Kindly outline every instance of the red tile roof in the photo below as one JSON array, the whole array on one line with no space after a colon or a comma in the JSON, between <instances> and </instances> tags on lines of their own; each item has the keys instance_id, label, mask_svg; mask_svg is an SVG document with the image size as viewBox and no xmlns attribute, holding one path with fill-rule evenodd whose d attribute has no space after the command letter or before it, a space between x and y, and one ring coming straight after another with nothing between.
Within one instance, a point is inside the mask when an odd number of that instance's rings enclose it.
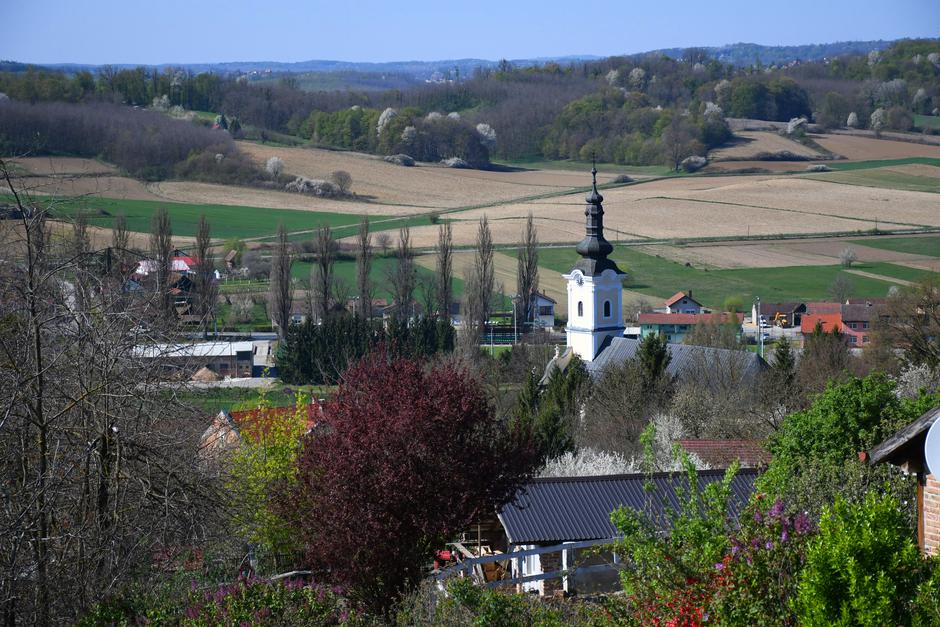
<instances>
[{"instance_id":1,"label":"red tile roof","mask_svg":"<svg viewBox=\"0 0 940 627\"><path fill-rule=\"evenodd\" d=\"M824 313L822 314L807 314L802 317L801 322L801 332L805 334L809 334L813 332L816 326L817 322L821 322L823 331L830 332L834 329L841 330L843 325L841 313Z\"/></svg>"},{"instance_id":2,"label":"red tile roof","mask_svg":"<svg viewBox=\"0 0 940 627\"><path fill-rule=\"evenodd\" d=\"M638 318L639 324L652 324L656 325L667 324L693 325L705 322L737 322L737 324L742 324L744 317L743 313L734 314L718 313L701 314L663 313L641 313Z\"/></svg>"},{"instance_id":3,"label":"red tile roof","mask_svg":"<svg viewBox=\"0 0 940 627\"><path fill-rule=\"evenodd\" d=\"M670 307L677 302L684 298L687 298L695 303L700 304L693 297L692 299L691 293L687 294L684 292L680 291L665 301L665 306Z\"/></svg>"},{"instance_id":4,"label":"red tile roof","mask_svg":"<svg viewBox=\"0 0 940 627\"><path fill-rule=\"evenodd\" d=\"M296 407L288 406L286 407L277 407L229 412L232 420L242 433L249 434L257 430L264 432L268 430L273 422L288 417L294 413ZM307 429L313 428L322 417L322 409L319 403L314 401L306 407Z\"/></svg>"},{"instance_id":5,"label":"red tile roof","mask_svg":"<svg viewBox=\"0 0 940 627\"><path fill-rule=\"evenodd\" d=\"M806 305L806 314L830 314L841 313L842 303L826 302L808 302Z\"/></svg>"},{"instance_id":6,"label":"red tile roof","mask_svg":"<svg viewBox=\"0 0 940 627\"><path fill-rule=\"evenodd\" d=\"M771 454L764 448L762 440L721 440L685 439L676 441L687 452L696 456L713 468L726 468L736 461L740 462L742 467L756 467L768 464L771 460Z\"/></svg>"}]
</instances>

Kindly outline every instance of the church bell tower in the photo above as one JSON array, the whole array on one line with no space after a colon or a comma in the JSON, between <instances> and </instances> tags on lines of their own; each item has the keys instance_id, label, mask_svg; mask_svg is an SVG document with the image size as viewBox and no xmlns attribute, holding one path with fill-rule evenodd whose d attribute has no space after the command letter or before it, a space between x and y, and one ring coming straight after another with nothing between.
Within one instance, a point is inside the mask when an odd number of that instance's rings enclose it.
<instances>
[{"instance_id":1,"label":"church bell tower","mask_svg":"<svg viewBox=\"0 0 940 627\"><path fill-rule=\"evenodd\" d=\"M608 256L614 248L605 238L603 232L603 197L598 193L596 183L596 165L592 169L593 184L591 193L586 197L586 236L575 248L582 258L568 274L563 275L567 282L568 310L568 322L566 328L567 344L582 360L590 362L597 356L604 341L611 337L622 336L625 331L622 308L622 285L625 275Z\"/></svg>"}]
</instances>

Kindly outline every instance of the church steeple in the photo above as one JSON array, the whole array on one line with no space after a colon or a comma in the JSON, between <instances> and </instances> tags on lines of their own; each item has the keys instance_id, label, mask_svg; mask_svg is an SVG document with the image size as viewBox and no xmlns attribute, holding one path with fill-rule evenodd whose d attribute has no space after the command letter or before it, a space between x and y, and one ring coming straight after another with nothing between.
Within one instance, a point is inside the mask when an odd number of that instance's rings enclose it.
<instances>
[{"instance_id":1,"label":"church steeple","mask_svg":"<svg viewBox=\"0 0 940 627\"><path fill-rule=\"evenodd\" d=\"M586 220L586 237L577 245L576 251L584 258L575 266L586 275L592 276L600 273L609 268L620 274L621 272L614 262L606 257L614 250L612 244L605 239L603 231L603 196L598 192L596 178L597 173L596 162L592 160L592 190L586 198L585 214Z\"/></svg>"}]
</instances>

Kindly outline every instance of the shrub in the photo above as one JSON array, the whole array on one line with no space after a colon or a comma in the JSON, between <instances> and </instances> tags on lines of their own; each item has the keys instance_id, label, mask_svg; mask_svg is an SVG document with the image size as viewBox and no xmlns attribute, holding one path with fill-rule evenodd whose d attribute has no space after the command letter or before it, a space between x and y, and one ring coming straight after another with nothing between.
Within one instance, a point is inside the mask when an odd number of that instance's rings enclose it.
<instances>
[{"instance_id":1,"label":"shrub","mask_svg":"<svg viewBox=\"0 0 940 627\"><path fill-rule=\"evenodd\" d=\"M98 604L78 624L83 627L102 625L136 625L173 626L182 624L197 627L219 627L231 625L260 625L265 624L291 626L322 625L367 625L362 615L334 590L322 585L308 584L298 581L270 582L258 579L239 579L236 583L204 589L195 582L187 595L161 589L157 591L133 591Z\"/></svg>"},{"instance_id":2,"label":"shrub","mask_svg":"<svg viewBox=\"0 0 940 627\"><path fill-rule=\"evenodd\" d=\"M687 172L691 173L699 170L707 165L707 159L704 157L694 155L684 158L680 165Z\"/></svg>"},{"instance_id":3,"label":"shrub","mask_svg":"<svg viewBox=\"0 0 940 627\"><path fill-rule=\"evenodd\" d=\"M415 160L410 156L406 154L394 154L396 155L391 155L384 158L385 161L391 163L398 165L407 167L411 167L415 165Z\"/></svg>"},{"instance_id":4,"label":"shrub","mask_svg":"<svg viewBox=\"0 0 940 627\"><path fill-rule=\"evenodd\" d=\"M807 541L811 538L812 529L809 517L804 513L787 515L782 501L777 500L771 504L759 493L742 517L741 529L731 540L730 548L721 561L715 564L716 590L711 610L720 625L793 625L793 611L789 604L796 596L798 576L804 564Z\"/></svg>"},{"instance_id":5,"label":"shrub","mask_svg":"<svg viewBox=\"0 0 940 627\"><path fill-rule=\"evenodd\" d=\"M305 177L299 176L285 186L286 191L330 198L335 197L341 194L340 188L334 182L315 179L309 179Z\"/></svg>"},{"instance_id":6,"label":"shrub","mask_svg":"<svg viewBox=\"0 0 940 627\"><path fill-rule=\"evenodd\" d=\"M625 174L622 174L615 177L611 180L611 183L616 184L620 184L633 182L633 178Z\"/></svg>"},{"instance_id":7,"label":"shrub","mask_svg":"<svg viewBox=\"0 0 940 627\"><path fill-rule=\"evenodd\" d=\"M825 512L820 522L818 536L809 543L804 571L800 577L796 607L801 624L824 625L908 625L911 621L911 601L924 565L920 552L913 540L914 533L896 500L888 496L880 496L870 491L862 504L854 505L840 498Z\"/></svg>"},{"instance_id":8,"label":"shrub","mask_svg":"<svg viewBox=\"0 0 940 627\"><path fill-rule=\"evenodd\" d=\"M324 406L327 428L315 438L306 438L299 462L297 486L283 499L283 511L293 518L295 529L305 546L306 560L312 569L349 588L360 599L376 609L387 609L400 593L420 581L424 565L431 559L434 549L465 528L475 518L507 502L530 473L535 462L535 451L524 434L512 431L493 412L478 382L466 370L444 365L427 368L424 363L378 354L368 357L347 371L335 396Z\"/></svg>"},{"instance_id":9,"label":"shrub","mask_svg":"<svg viewBox=\"0 0 940 627\"><path fill-rule=\"evenodd\" d=\"M468 163L464 160L458 157L452 157L441 160L441 163L450 168L464 169L470 167Z\"/></svg>"},{"instance_id":10,"label":"shrub","mask_svg":"<svg viewBox=\"0 0 940 627\"><path fill-rule=\"evenodd\" d=\"M806 168L806 172L830 172L831 168L824 164L812 164Z\"/></svg>"},{"instance_id":11,"label":"shrub","mask_svg":"<svg viewBox=\"0 0 940 627\"><path fill-rule=\"evenodd\" d=\"M266 170L275 180L278 179L283 172L284 168L283 160L277 156L272 156L266 161L265 168Z\"/></svg>"}]
</instances>

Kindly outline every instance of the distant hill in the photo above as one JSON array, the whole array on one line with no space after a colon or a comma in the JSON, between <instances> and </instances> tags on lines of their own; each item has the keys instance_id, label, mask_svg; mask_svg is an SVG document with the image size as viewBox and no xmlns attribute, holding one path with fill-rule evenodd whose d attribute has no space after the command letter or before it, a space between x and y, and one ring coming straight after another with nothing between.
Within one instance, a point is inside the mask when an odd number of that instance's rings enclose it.
<instances>
[{"instance_id":1,"label":"distant hill","mask_svg":"<svg viewBox=\"0 0 940 627\"><path fill-rule=\"evenodd\" d=\"M759 63L763 65L780 65L795 61L814 61L854 54L866 54L873 50L885 50L895 42L883 39L874 41L855 41L789 46L772 46L750 43L738 43L715 47L701 47L696 49L705 51L709 57L738 66L747 66ZM674 58L682 58L689 48L669 48L642 54L661 54Z\"/></svg>"}]
</instances>

